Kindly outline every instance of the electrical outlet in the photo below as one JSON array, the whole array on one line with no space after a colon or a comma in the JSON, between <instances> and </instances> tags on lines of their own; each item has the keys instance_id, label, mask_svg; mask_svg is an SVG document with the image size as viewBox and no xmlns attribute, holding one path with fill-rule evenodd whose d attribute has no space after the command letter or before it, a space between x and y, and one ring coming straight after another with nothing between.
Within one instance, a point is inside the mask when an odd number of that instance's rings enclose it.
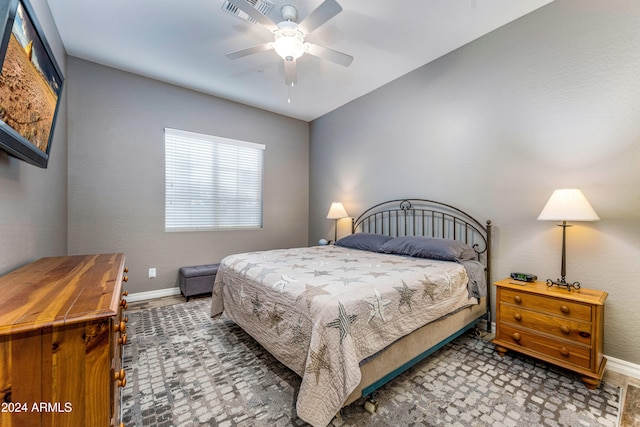
<instances>
[{"instance_id":1,"label":"electrical outlet","mask_svg":"<svg viewBox=\"0 0 640 427\"><path fill-rule=\"evenodd\" d=\"M156 276L156 268L149 268L148 278L155 278Z\"/></svg>"}]
</instances>

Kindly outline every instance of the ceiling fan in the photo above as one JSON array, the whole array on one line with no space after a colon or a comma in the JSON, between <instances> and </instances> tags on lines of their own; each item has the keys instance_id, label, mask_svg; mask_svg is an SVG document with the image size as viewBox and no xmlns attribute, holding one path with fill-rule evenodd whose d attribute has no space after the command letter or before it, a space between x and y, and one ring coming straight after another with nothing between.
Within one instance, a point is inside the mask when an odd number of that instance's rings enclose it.
<instances>
[{"instance_id":1,"label":"ceiling fan","mask_svg":"<svg viewBox=\"0 0 640 427\"><path fill-rule=\"evenodd\" d=\"M284 60L285 84L293 86L297 81L296 60L306 53L345 66L349 66L353 60L353 56L315 44L304 41L306 36L342 11L342 7L334 0L325 0L301 22L297 23L297 10L294 6L288 5L282 6L281 11L283 20L277 24L261 13L245 0L227 0L233 5L273 33L274 41L227 53L227 58L234 59L272 49Z\"/></svg>"}]
</instances>

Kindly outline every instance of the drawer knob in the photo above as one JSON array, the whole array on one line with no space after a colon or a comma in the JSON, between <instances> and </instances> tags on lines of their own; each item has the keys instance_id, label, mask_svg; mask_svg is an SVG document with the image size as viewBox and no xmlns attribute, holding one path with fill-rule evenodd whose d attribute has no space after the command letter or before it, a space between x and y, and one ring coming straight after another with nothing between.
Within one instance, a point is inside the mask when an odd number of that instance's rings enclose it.
<instances>
[{"instance_id":1,"label":"drawer knob","mask_svg":"<svg viewBox=\"0 0 640 427\"><path fill-rule=\"evenodd\" d=\"M568 349L564 347L561 347L559 351L562 356L567 357L571 354L570 353Z\"/></svg>"},{"instance_id":2,"label":"drawer knob","mask_svg":"<svg viewBox=\"0 0 640 427\"><path fill-rule=\"evenodd\" d=\"M124 270L125 273L128 273L129 271L128 267L125 267Z\"/></svg>"},{"instance_id":3,"label":"drawer knob","mask_svg":"<svg viewBox=\"0 0 640 427\"><path fill-rule=\"evenodd\" d=\"M123 291L122 294L124 296L128 296L128 294L129 296L128 291Z\"/></svg>"},{"instance_id":4,"label":"drawer knob","mask_svg":"<svg viewBox=\"0 0 640 427\"><path fill-rule=\"evenodd\" d=\"M592 335L588 332L581 331L580 333L579 331L579 335L584 338L588 338Z\"/></svg>"},{"instance_id":5,"label":"drawer knob","mask_svg":"<svg viewBox=\"0 0 640 427\"><path fill-rule=\"evenodd\" d=\"M118 323L114 329L115 332L119 332L124 333L126 332L126 323L124 320Z\"/></svg>"},{"instance_id":6,"label":"drawer knob","mask_svg":"<svg viewBox=\"0 0 640 427\"><path fill-rule=\"evenodd\" d=\"M561 312L567 314L571 311L570 310L568 306L564 305L563 304L560 308Z\"/></svg>"},{"instance_id":7,"label":"drawer knob","mask_svg":"<svg viewBox=\"0 0 640 427\"><path fill-rule=\"evenodd\" d=\"M124 299L122 299L120 303L120 306L125 309L129 308L128 307L127 301Z\"/></svg>"},{"instance_id":8,"label":"drawer knob","mask_svg":"<svg viewBox=\"0 0 640 427\"><path fill-rule=\"evenodd\" d=\"M513 314L515 315L513 316L516 321L521 321L522 319L522 315L519 313L515 313L517 314Z\"/></svg>"},{"instance_id":9,"label":"drawer knob","mask_svg":"<svg viewBox=\"0 0 640 427\"><path fill-rule=\"evenodd\" d=\"M118 338L118 344L125 345L127 342L127 335L125 334Z\"/></svg>"},{"instance_id":10,"label":"drawer knob","mask_svg":"<svg viewBox=\"0 0 640 427\"><path fill-rule=\"evenodd\" d=\"M517 333L513 333L512 338L517 342L519 342L521 340L521 336L520 334L516 332Z\"/></svg>"},{"instance_id":11,"label":"drawer knob","mask_svg":"<svg viewBox=\"0 0 640 427\"><path fill-rule=\"evenodd\" d=\"M570 332L570 328L565 325L562 325L560 328L560 329L563 334L567 334L567 336Z\"/></svg>"},{"instance_id":12,"label":"drawer knob","mask_svg":"<svg viewBox=\"0 0 640 427\"><path fill-rule=\"evenodd\" d=\"M520 302L521 304L522 300L520 296L514 296L514 301L519 304Z\"/></svg>"},{"instance_id":13,"label":"drawer knob","mask_svg":"<svg viewBox=\"0 0 640 427\"><path fill-rule=\"evenodd\" d=\"M123 369L121 369L121 370L114 373L114 380L120 380L125 378L126 374L125 370Z\"/></svg>"},{"instance_id":14,"label":"drawer knob","mask_svg":"<svg viewBox=\"0 0 640 427\"><path fill-rule=\"evenodd\" d=\"M124 276L123 278L123 282L128 282L128 276Z\"/></svg>"}]
</instances>

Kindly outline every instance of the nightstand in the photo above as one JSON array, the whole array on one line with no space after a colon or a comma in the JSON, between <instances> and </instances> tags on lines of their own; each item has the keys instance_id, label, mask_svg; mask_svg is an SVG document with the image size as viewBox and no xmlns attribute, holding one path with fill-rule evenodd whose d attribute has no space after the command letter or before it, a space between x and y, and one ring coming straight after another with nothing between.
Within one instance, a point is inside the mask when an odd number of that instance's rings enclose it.
<instances>
[{"instance_id":1,"label":"nightstand","mask_svg":"<svg viewBox=\"0 0 640 427\"><path fill-rule=\"evenodd\" d=\"M496 282L496 334L493 342L496 346L496 351L503 357L508 350L513 350L575 372L580 374L587 388L594 389L598 387L603 375L606 359L603 354L604 303L608 295L606 292L588 289L570 290L554 286L549 288L545 282L517 282L510 278Z\"/></svg>"}]
</instances>

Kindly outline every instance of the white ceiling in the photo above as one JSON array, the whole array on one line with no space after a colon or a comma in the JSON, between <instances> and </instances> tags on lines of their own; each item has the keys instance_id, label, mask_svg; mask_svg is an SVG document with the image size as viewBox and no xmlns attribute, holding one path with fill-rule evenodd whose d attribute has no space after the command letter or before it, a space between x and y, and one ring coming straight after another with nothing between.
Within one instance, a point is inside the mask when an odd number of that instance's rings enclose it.
<instances>
[{"instance_id":1,"label":"white ceiling","mask_svg":"<svg viewBox=\"0 0 640 427\"><path fill-rule=\"evenodd\" d=\"M297 60L298 83L292 88L284 84L283 60L272 50L233 60L226 58L224 53L272 41L272 36L262 25L249 23L222 11L223 0L47 0L66 49L69 55L307 121L317 118L552 1L540 0L338 0L344 11L308 35L306 40L354 56L354 61L348 68L308 55ZM323 0L271 0L275 5L269 16L275 22L281 21L280 8L290 3L298 9L299 22L320 4Z\"/></svg>"}]
</instances>

